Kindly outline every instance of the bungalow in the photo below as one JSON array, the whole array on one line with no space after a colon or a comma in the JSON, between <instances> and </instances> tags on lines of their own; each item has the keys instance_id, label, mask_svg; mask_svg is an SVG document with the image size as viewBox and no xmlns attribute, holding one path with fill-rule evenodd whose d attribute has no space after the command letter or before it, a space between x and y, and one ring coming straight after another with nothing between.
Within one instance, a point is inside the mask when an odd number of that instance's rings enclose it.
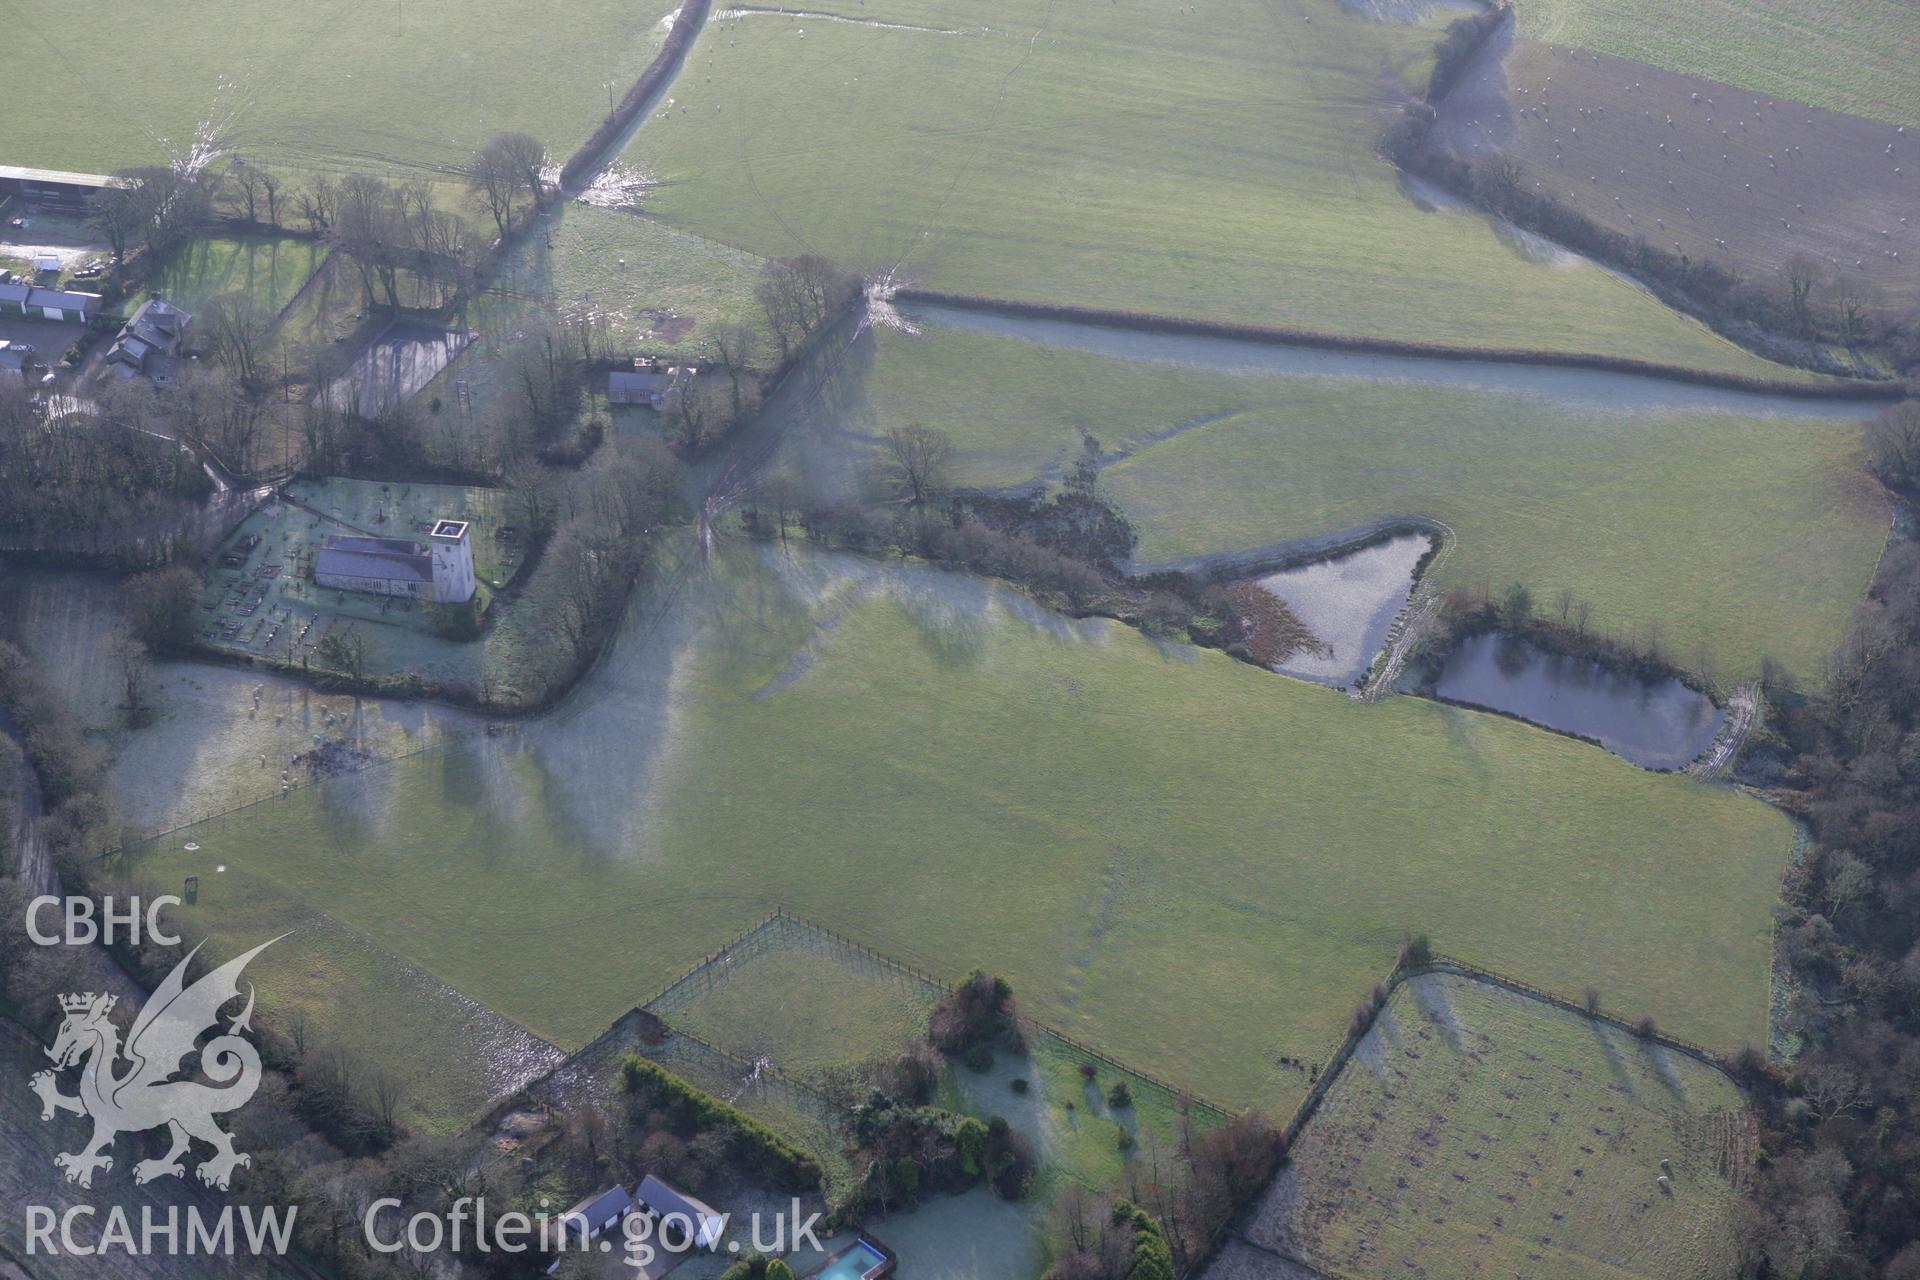
<instances>
[{"instance_id":1,"label":"bungalow","mask_svg":"<svg viewBox=\"0 0 1920 1280\"><path fill-rule=\"evenodd\" d=\"M33 287L27 299L24 310L27 315L57 321L69 320L90 321L100 301L100 295Z\"/></svg>"},{"instance_id":2,"label":"bungalow","mask_svg":"<svg viewBox=\"0 0 1920 1280\"><path fill-rule=\"evenodd\" d=\"M620 1183L607 1190L578 1202L560 1216L561 1240L561 1253L547 1269L546 1275L556 1275L565 1259L567 1250L587 1251L594 1240L616 1227L633 1209L633 1200Z\"/></svg>"},{"instance_id":3,"label":"bungalow","mask_svg":"<svg viewBox=\"0 0 1920 1280\"><path fill-rule=\"evenodd\" d=\"M562 1230L570 1237L577 1236L582 1247L619 1224L633 1208L633 1198L619 1183L607 1190L578 1202L561 1215Z\"/></svg>"},{"instance_id":4,"label":"bungalow","mask_svg":"<svg viewBox=\"0 0 1920 1280\"><path fill-rule=\"evenodd\" d=\"M676 1189L649 1173L644 1177L633 1198L634 1210L647 1212L662 1220L656 1232L664 1239L676 1243L690 1238L692 1243L711 1251L719 1249L726 1220L706 1204Z\"/></svg>"}]
</instances>

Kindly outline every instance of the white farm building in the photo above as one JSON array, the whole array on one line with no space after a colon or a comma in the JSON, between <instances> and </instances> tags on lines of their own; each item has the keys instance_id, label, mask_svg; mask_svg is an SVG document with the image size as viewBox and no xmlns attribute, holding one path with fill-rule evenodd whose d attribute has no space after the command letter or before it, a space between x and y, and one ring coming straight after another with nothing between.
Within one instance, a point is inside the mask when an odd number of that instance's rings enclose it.
<instances>
[{"instance_id":1,"label":"white farm building","mask_svg":"<svg viewBox=\"0 0 1920 1280\"><path fill-rule=\"evenodd\" d=\"M331 536L316 556L314 578L318 585L336 589L416 599L437 603L460 603L471 599L477 589L467 522L444 519L435 522L424 552L413 540L359 535Z\"/></svg>"}]
</instances>

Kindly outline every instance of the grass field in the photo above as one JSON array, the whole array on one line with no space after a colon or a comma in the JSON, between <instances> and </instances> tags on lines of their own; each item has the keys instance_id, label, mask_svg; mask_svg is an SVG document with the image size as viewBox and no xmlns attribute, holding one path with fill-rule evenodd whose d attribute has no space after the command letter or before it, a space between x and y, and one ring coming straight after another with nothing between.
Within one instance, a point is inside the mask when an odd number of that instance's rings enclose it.
<instances>
[{"instance_id":1,"label":"grass field","mask_svg":"<svg viewBox=\"0 0 1920 1280\"><path fill-rule=\"evenodd\" d=\"M327 168L393 165L416 170L465 161L473 148L502 129L528 131L564 158L608 112L610 80L620 93L650 60L665 32L669 3L569 5L565 22L530 23L525 7L508 0L406 0L392 7L342 0L276 8L269 21L248 0L190 0L158 12L133 0L109 0L88 10L83 21L56 0L0 0L0 20L11 37L0 46L0 84L18 87L6 97L10 163L99 172L166 161L168 145L182 153L213 121L227 143L253 159ZM85 81L56 94L35 90L61 69L85 66Z\"/></svg>"},{"instance_id":2,"label":"grass field","mask_svg":"<svg viewBox=\"0 0 1920 1280\"><path fill-rule=\"evenodd\" d=\"M1771 281L1794 254L1810 257L1828 279L1843 275L1871 280L1887 313L1898 314L1920 297L1920 231L1909 220L1920 172L1920 138L1888 124L1732 90L1714 82L1578 49L1503 38L1489 43L1442 105L1434 141L1462 155L1504 154L1522 165L1525 183L1628 239L1640 235L1656 248L1725 264L1756 280ZM1829 307L1825 281L1813 304Z\"/></svg>"},{"instance_id":3,"label":"grass field","mask_svg":"<svg viewBox=\"0 0 1920 1280\"><path fill-rule=\"evenodd\" d=\"M784 917L768 921L728 951L724 959L675 984L645 1006L666 1022L748 1060L766 1059L782 1071L818 1086L848 1071L891 1061L926 1036L930 1012L942 993L936 986L866 957L804 924Z\"/></svg>"},{"instance_id":4,"label":"grass field","mask_svg":"<svg viewBox=\"0 0 1920 1280\"><path fill-rule=\"evenodd\" d=\"M1290 1104L1304 1084L1277 1056L1325 1060L1356 997L1387 967L1397 940L1419 929L1446 949L1565 991L1597 984L1622 1009L1650 1011L1674 1031L1724 1048L1765 1036L1770 908L1791 837L1784 818L1741 795L1637 770L1591 747L1505 720L1405 698L1370 707L1203 652L1157 646L1123 627L1065 621L984 584L951 575L746 549L667 576L577 698L512 741L487 738L318 785L194 836L202 848L146 851L158 878L224 863L223 877L202 876L201 912L236 945L250 938L247 898L270 890L307 903L558 1044L584 1043L615 1014L779 902L938 973L983 966L1007 975L1034 1014L1145 1069L1228 1103Z\"/></svg>"},{"instance_id":5,"label":"grass field","mask_svg":"<svg viewBox=\"0 0 1920 1280\"><path fill-rule=\"evenodd\" d=\"M880 330L843 361L827 391L791 414L789 460L821 491L860 484L880 431L914 420L947 431L956 443L955 483L992 488L1061 477L1090 431L1107 453L1104 490L1138 525L1138 559L1151 564L1261 548L1397 516L1426 515L1450 525L1458 542L1437 570L1446 585L1527 583L1542 602L1567 586L1592 605L1595 626L1622 633L1660 623L1669 653L1692 665L1704 644L1722 673L1753 674L1766 653L1809 673L1839 638L1887 537L1886 503L1861 469L1858 426L1851 420L1703 410L1746 403L1734 397L1559 371L1483 375L1441 363L1416 381L1404 367L1379 366L1376 377L1280 376L1259 348L1080 329L1064 337L1092 350L931 325L919 337Z\"/></svg>"},{"instance_id":6,"label":"grass field","mask_svg":"<svg viewBox=\"0 0 1920 1280\"><path fill-rule=\"evenodd\" d=\"M283 1033L304 1017L312 1045L349 1051L362 1072L377 1066L401 1084L401 1123L413 1132L455 1132L474 1120L490 1103L558 1062L560 1051L421 970L401 956L269 882L248 879L243 868L216 863L201 869L201 904L208 900L207 886L216 882L222 909L210 919L196 904L182 908L188 921L209 926L212 947L225 950L241 935L259 940L290 934L249 965L248 976L259 981L259 1009ZM163 892L181 893L179 883L160 883ZM244 821L237 817L213 822L212 829ZM177 848L189 837L166 843Z\"/></svg>"},{"instance_id":7,"label":"grass field","mask_svg":"<svg viewBox=\"0 0 1920 1280\"><path fill-rule=\"evenodd\" d=\"M578 204L560 204L547 213L546 235L531 235L522 240L496 282L502 290L555 304L561 310L590 309L604 315L619 349L696 355L704 350L704 331L717 324L763 324L754 291L762 261L753 255L682 232L656 220L625 211ZM768 366L778 357L771 347L761 357ZM495 328L481 318L478 326L490 332Z\"/></svg>"},{"instance_id":8,"label":"grass field","mask_svg":"<svg viewBox=\"0 0 1920 1280\"><path fill-rule=\"evenodd\" d=\"M312 240L219 236L198 238L156 270L146 287L191 312L197 312L211 299L231 292L251 297L268 315L278 315L326 258L328 249Z\"/></svg>"},{"instance_id":9,"label":"grass field","mask_svg":"<svg viewBox=\"0 0 1920 1280\"><path fill-rule=\"evenodd\" d=\"M21 575L9 583L18 639L40 664L106 758L121 841L134 841L279 792L279 775L292 758L312 750L317 735L344 748L344 759L363 761L402 755L479 728L479 718L450 708L325 693L268 672L196 662L159 662L154 667L150 688L151 720L135 732L127 729L121 678L104 639L120 622L111 579L104 575L49 571ZM292 774L302 785L313 777L310 768L294 764Z\"/></svg>"},{"instance_id":10,"label":"grass field","mask_svg":"<svg viewBox=\"0 0 1920 1280\"><path fill-rule=\"evenodd\" d=\"M672 225L768 256L823 253L865 272L894 267L897 277L951 290L1428 341L1604 352L1750 373L1772 369L1637 289L1580 262L1541 263L1478 218L1422 213L1372 148L1430 59L1436 28L1363 20L1320 0L1229 0L1198 15L1180 6L1064 0L1039 10L1002 1L968 4L896 0L856 12L898 26L760 13L715 20L699 38L667 101L637 134L626 161L657 183L647 207Z\"/></svg>"},{"instance_id":11,"label":"grass field","mask_svg":"<svg viewBox=\"0 0 1920 1280\"><path fill-rule=\"evenodd\" d=\"M1920 92L1911 70L1920 60L1920 33L1910 5L1898 0L1699 0L1679 6L1656 0L1525 0L1517 6L1522 33L1537 39L1593 49L1751 90L1901 125L1920 125Z\"/></svg>"},{"instance_id":12,"label":"grass field","mask_svg":"<svg viewBox=\"0 0 1920 1280\"><path fill-rule=\"evenodd\" d=\"M1401 986L1316 1113L1244 1234L1254 1242L1294 1254L1350 1280L1378 1280L1410 1274L1495 1275L1551 1280L1707 1280L1735 1273L1731 1215L1739 1199L1735 1183L1753 1159L1753 1137L1740 1092L1722 1074L1687 1057L1493 986L1459 977L1427 974ZM1663 1158L1671 1163L1670 1192L1657 1186Z\"/></svg>"}]
</instances>

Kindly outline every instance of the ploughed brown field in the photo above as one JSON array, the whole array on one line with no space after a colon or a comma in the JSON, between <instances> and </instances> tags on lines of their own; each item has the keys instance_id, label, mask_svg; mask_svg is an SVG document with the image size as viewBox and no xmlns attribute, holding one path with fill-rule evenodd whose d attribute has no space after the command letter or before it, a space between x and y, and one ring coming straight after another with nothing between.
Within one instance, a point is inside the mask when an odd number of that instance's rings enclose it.
<instances>
[{"instance_id":1,"label":"ploughed brown field","mask_svg":"<svg viewBox=\"0 0 1920 1280\"><path fill-rule=\"evenodd\" d=\"M1442 103L1435 139L1461 155L1505 153L1520 163L1529 188L1544 190L1610 228L1670 250L1719 261L1752 277L1773 276L1797 253L1813 257L1828 280L1843 275L1871 282L1881 303L1899 308L1920 301L1920 132L1762 95L1612 56L1514 38L1510 26L1493 38Z\"/></svg>"}]
</instances>

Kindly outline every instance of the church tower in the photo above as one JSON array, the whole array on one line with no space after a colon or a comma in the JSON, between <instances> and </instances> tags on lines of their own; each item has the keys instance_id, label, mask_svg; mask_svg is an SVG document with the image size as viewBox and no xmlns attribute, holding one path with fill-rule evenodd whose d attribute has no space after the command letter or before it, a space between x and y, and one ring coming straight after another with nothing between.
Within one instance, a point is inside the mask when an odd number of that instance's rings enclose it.
<instances>
[{"instance_id":1,"label":"church tower","mask_svg":"<svg viewBox=\"0 0 1920 1280\"><path fill-rule=\"evenodd\" d=\"M442 603L458 603L470 600L477 589L467 522L441 518L434 526L429 539L434 601Z\"/></svg>"}]
</instances>

